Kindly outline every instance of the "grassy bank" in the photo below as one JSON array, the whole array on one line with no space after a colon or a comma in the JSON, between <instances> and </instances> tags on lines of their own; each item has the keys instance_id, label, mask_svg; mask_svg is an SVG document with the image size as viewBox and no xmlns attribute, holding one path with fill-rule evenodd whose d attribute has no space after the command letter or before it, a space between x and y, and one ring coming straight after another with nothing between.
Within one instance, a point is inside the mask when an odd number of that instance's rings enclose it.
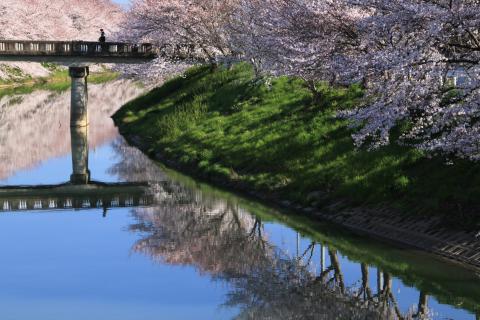
<instances>
[{"instance_id":1,"label":"grassy bank","mask_svg":"<svg viewBox=\"0 0 480 320\"><path fill-rule=\"evenodd\" d=\"M13 80L0 80L0 97L7 95L18 94L25 94L41 88L41 89L53 91L64 91L70 88L71 80L68 74L68 69L60 68L53 64L44 64L44 67L50 70L50 75L47 77L34 78L21 74L21 70L13 69L12 70L13 75L16 75L20 78ZM99 72L91 73L88 78L88 82L95 84L104 83L118 78L119 74L107 69L105 69Z\"/></svg>"},{"instance_id":2,"label":"grassy bank","mask_svg":"<svg viewBox=\"0 0 480 320\"><path fill-rule=\"evenodd\" d=\"M252 69L243 63L229 69L219 68L213 71L208 67L197 67L189 70L184 77L175 78L125 106L114 116L123 134L140 136L149 146L149 153L158 154L197 175L215 181L226 181L242 187L264 192L308 206L321 206L339 199L346 200L353 205L374 205L385 204L400 211L418 214L441 214L461 227L473 226L478 222L476 211L480 206L480 165L459 160L449 165L441 158L428 159L418 150L393 145L370 152L354 148L347 123L334 117L336 109L353 107L362 94L358 87L340 89L324 86L320 89L323 97L321 104L312 106L312 96L301 80L283 77L272 80L270 84L255 82Z\"/></svg>"}]
</instances>

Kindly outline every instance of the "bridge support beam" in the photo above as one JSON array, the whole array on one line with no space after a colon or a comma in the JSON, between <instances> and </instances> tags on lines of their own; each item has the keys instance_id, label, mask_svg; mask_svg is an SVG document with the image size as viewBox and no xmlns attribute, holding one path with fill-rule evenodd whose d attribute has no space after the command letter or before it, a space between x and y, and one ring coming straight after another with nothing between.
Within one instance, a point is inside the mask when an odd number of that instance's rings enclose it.
<instances>
[{"instance_id":1,"label":"bridge support beam","mask_svg":"<svg viewBox=\"0 0 480 320\"><path fill-rule=\"evenodd\" d=\"M89 72L89 67L69 67L69 74L71 78L71 110L70 125L71 137L72 165L73 171L70 180L72 184L88 184L90 181L90 172L88 168L88 98L87 79Z\"/></svg>"}]
</instances>

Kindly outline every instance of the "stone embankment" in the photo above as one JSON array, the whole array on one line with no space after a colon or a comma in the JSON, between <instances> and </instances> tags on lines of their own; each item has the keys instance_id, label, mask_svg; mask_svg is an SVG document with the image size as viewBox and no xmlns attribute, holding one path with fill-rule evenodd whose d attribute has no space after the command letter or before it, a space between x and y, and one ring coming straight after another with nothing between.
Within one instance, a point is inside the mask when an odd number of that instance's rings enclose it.
<instances>
[{"instance_id":1,"label":"stone embankment","mask_svg":"<svg viewBox=\"0 0 480 320\"><path fill-rule=\"evenodd\" d=\"M365 209L361 208L345 209L336 212L334 206L321 211L314 211L310 209L305 210L316 217L324 219L345 227L357 233L363 234L388 241L395 244L417 249L428 252L455 262L459 262L471 268L480 270L480 232L447 229L439 217L427 217L409 216L401 215L390 209Z\"/></svg>"},{"instance_id":2,"label":"stone embankment","mask_svg":"<svg viewBox=\"0 0 480 320\"><path fill-rule=\"evenodd\" d=\"M450 229L446 228L445 223L440 217L432 216L418 216L401 214L390 208L369 208L349 207L341 202L320 208L310 207L305 207L286 201L280 201L268 195L259 195L261 199L273 202L289 209L301 212L317 219L325 220L345 228L357 234L364 235L399 246L424 251L451 262L459 263L471 269L480 271L480 232Z\"/></svg>"}]
</instances>

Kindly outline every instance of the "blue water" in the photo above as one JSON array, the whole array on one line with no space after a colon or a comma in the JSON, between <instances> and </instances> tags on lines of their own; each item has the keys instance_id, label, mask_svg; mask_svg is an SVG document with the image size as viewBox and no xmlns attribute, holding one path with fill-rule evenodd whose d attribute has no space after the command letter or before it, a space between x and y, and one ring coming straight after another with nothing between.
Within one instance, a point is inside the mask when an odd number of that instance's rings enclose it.
<instances>
[{"instance_id":1,"label":"blue water","mask_svg":"<svg viewBox=\"0 0 480 320\"><path fill-rule=\"evenodd\" d=\"M145 256L131 253L130 248L138 236L124 230L131 221L128 210L114 210L107 218L102 218L101 213L92 211L78 213L66 212L57 213L47 212L16 215L3 215L0 219L0 250L3 262L0 268L0 313L2 319L153 319L161 316L170 319L221 319L230 317L235 311L219 310L225 291L221 286L212 283L210 279L198 276L193 267L178 268L154 263Z\"/></svg>"},{"instance_id":2,"label":"blue water","mask_svg":"<svg viewBox=\"0 0 480 320\"><path fill-rule=\"evenodd\" d=\"M474 310L478 310L478 277L467 271L416 253L398 249L343 233L324 225L318 225L318 234L311 234L279 221L280 214L272 209L195 182L190 179L159 167L133 148L129 148L119 135L89 150L89 163L92 179L105 182L156 180L167 181L178 188L182 200L166 200L151 208L111 208L104 217L101 209L49 211L27 211L1 212L0 220L0 319L231 319L241 314L243 319L287 319L289 310L302 305L295 313L298 319L334 319L333 315L309 314L325 296L331 296L327 288L340 293L339 281L334 279L334 270L329 274L324 287L317 284L321 272L333 264L329 252L338 258L344 290L341 294L349 299L357 294L362 282L361 262L368 264L368 282L373 302L378 303L375 296L384 286L378 287L378 275L385 282L391 279L388 289L391 294L387 309L391 311L396 304L403 317L415 315L421 290L428 295L427 313L416 319L475 319ZM57 184L67 182L72 171L71 154L44 159L29 169L20 169L0 182L3 186ZM394 319L398 316L391 313L377 318ZM341 303L332 302L333 308L343 308ZM133 165L139 165L134 174L130 170ZM255 230L254 221L259 222L260 228ZM290 280L301 275L305 280ZM322 264L322 247L325 257ZM307 250L313 243L313 250Z\"/></svg>"}]
</instances>

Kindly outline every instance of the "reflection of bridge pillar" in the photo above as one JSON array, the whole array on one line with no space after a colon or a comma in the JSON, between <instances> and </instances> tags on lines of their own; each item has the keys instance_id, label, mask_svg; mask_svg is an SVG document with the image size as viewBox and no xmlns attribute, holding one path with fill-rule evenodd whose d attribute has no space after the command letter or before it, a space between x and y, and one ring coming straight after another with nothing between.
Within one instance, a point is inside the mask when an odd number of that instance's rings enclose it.
<instances>
[{"instance_id":1,"label":"reflection of bridge pillar","mask_svg":"<svg viewBox=\"0 0 480 320\"><path fill-rule=\"evenodd\" d=\"M87 78L89 71L88 67L69 67L69 73L72 81L71 94L71 114L70 121L72 158L73 172L71 176L71 183L78 184L87 184L90 180L90 173L88 169L88 101Z\"/></svg>"},{"instance_id":2,"label":"reflection of bridge pillar","mask_svg":"<svg viewBox=\"0 0 480 320\"><path fill-rule=\"evenodd\" d=\"M70 179L71 183L78 184L88 184L90 180L90 173L88 167L88 126L79 127L73 127L73 125L70 129L71 133L71 140L72 158L73 172Z\"/></svg>"}]
</instances>

